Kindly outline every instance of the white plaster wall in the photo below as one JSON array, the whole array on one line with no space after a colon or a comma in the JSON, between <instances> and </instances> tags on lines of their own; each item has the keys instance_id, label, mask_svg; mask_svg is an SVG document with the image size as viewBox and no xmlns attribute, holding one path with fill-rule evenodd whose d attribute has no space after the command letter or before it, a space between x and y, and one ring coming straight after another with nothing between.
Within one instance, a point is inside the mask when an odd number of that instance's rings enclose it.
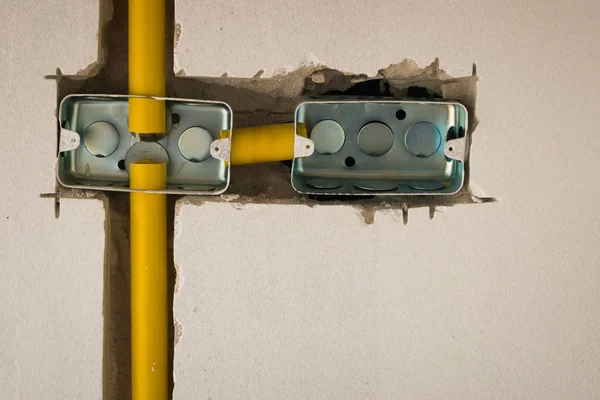
<instances>
[{"instance_id":1,"label":"white plaster wall","mask_svg":"<svg viewBox=\"0 0 600 400\"><path fill-rule=\"evenodd\" d=\"M103 324L102 309L104 238L104 210L101 202L94 200L63 200L61 219L54 219L54 200L39 198L40 193L52 193L54 189L54 167L56 152L56 82L43 79L46 74L54 74L58 65L67 73L75 73L96 59L98 6L95 2L80 2L67 6L60 0L0 2L0 107L2 118L0 157L2 161L0 205L0 371L0 399L100 399L102 391L102 350Z\"/></svg>"},{"instance_id":2,"label":"white plaster wall","mask_svg":"<svg viewBox=\"0 0 600 400\"><path fill-rule=\"evenodd\" d=\"M283 66L294 68L307 59L318 59L331 67L373 74L380 68L409 56L424 65L439 55L442 66L455 75L470 74L470 61L477 61L480 75L479 114L481 121L472 150L472 179L490 195L502 197L498 204L449 208L430 221L425 210L410 211L410 223L405 227L397 216L377 213L374 225L366 226L357 212L349 208L247 206L240 210L229 204L183 205L177 220L175 256L181 279L175 302L175 316L183 328L175 359L175 399L293 398L596 398L600 396L600 217L598 179L600 169L598 78L600 9L594 1L374 1L226 1L202 3L178 0L175 9L183 30L177 48L177 66L191 75L221 75L252 76L261 68L269 74Z\"/></svg>"},{"instance_id":3,"label":"white plaster wall","mask_svg":"<svg viewBox=\"0 0 600 400\"><path fill-rule=\"evenodd\" d=\"M178 65L190 74L250 76L263 67L268 73L315 58L335 68L371 73L406 56L425 64L440 55L443 65L456 75L470 73L470 61L477 60L481 76L479 111L482 120L472 152L473 180L489 194L503 197L499 204L450 208L430 222L424 210L411 212L408 227L392 214L377 214L375 224L367 227L352 208L249 206L240 211L228 204L184 205L177 221L176 259L182 279L174 306L183 334L175 353L176 398L285 398L512 397L596 398L599 394L600 327L600 212L597 208L599 160L597 77L599 10L593 1L422 2L404 1L352 2L197 2L177 0L177 18L184 28L177 51ZM63 200L61 219L55 220L52 201L38 196L54 189L55 82L42 80L58 66L73 74L96 59L98 6L95 2L78 2L75 6L56 0L37 1L0 2L0 103L3 119L0 219L0 398L100 398L102 366L102 279L104 240L104 211L99 201Z\"/></svg>"}]
</instances>

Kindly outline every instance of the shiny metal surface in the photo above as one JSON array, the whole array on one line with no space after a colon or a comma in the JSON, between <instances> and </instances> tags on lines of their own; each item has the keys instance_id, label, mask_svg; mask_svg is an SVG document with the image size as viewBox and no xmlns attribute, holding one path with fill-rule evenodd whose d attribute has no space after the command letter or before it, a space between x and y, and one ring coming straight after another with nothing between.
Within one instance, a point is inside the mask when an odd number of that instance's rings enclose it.
<instances>
[{"instance_id":1,"label":"shiny metal surface","mask_svg":"<svg viewBox=\"0 0 600 400\"><path fill-rule=\"evenodd\" d=\"M316 178L318 179L311 179L306 182L307 185L314 188L319 189L334 189L342 186L342 185L339 181L330 179L322 179Z\"/></svg>"},{"instance_id":2,"label":"shiny metal surface","mask_svg":"<svg viewBox=\"0 0 600 400\"><path fill-rule=\"evenodd\" d=\"M210 150L210 145L214 140L212 134L207 130L201 127L192 127L183 132L179 139L178 144L179 150L183 157L189 161L194 162L201 162L207 159L211 155Z\"/></svg>"},{"instance_id":3,"label":"shiny metal surface","mask_svg":"<svg viewBox=\"0 0 600 400\"><path fill-rule=\"evenodd\" d=\"M314 143L315 151L321 154L333 154L340 150L344 143L345 139L345 134L341 125L335 121L329 120L322 120L315 124L310 131L310 138Z\"/></svg>"},{"instance_id":4,"label":"shiny metal surface","mask_svg":"<svg viewBox=\"0 0 600 400\"><path fill-rule=\"evenodd\" d=\"M61 126L60 151L58 159L57 178L63 186L98 190L131 191L125 159L131 146L142 146L128 130L128 96L110 95L70 95L62 101L59 113ZM163 193L198 194L219 194L226 190L229 183L229 167L225 160L210 155L210 146L213 141L231 139L220 139L220 130L231 130L232 118L231 109L224 103L182 99L166 99L167 119L172 121L166 136L157 142L150 142L162 147L168 156L167 181L167 189ZM114 127L113 134L108 126ZM117 146L110 152L116 142ZM197 130L189 128L201 128Z\"/></svg>"},{"instance_id":5,"label":"shiny metal surface","mask_svg":"<svg viewBox=\"0 0 600 400\"><path fill-rule=\"evenodd\" d=\"M108 156L116 150L119 144L119 135L115 127L110 123L102 121L98 121L91 124L87 127L83 135L84 145L88 152L94 156L101 158Z\"/></svg>"},{"instance_id":6,"label":"shiny metal surface","mask_svg":"<svg viewBox=\"0 0 600 400\"><path fill-rule=\"evenodd\" d=\"M386 154L392 147L394 140L394 136L390 128L382 122L371 122L362 127L357 136L357 144L362 151L368 155L376 157Z\"/></svg>"},{"instance_id":7,"label":"shiny metal surface","mask_svg":"<svg viewBox=\"0 0 600 400\"><path fill-rule=\"evenodd\" d=\"M317 151L307 158L294 158L291 178L294 189L300 193L324 195L448 195L458 192L463 184L467 141L464 136L468 130L466 108L459 103L451 101L402 100L369 98L323 98L303 102L297 108L295 117L296 133L303 126L310 132L320 121L329 120L340 125L345 133L345 139L341 148L333 154L324 154Z\"/></svg>"},{"instance_id":8,"label":"shiny metal surface","mask_svg":"<svg viewBox=\"0 0 600 400\"><path fill-rule=\"evenodd\" d=\"M355 183L354 186L359 189L362 190L374 192L382 192L395 190L399 187L399 183L393 181L375 180L369 180L367 181L363 181Z\"/></svg>"},{"instance_id":9,"label":"shiny metal surface","mask_svg":"<svg viewBox=\"0 0 600 400\"><path fill-rule=\"evenodd\" d=\"M411 182L407 185L410 187L417 190L422 190L435 191L444 189L445 187L444 183L443 183L439 181L435 181L431 180L433 181L419 181Z\"/></svg>"},{"instance_id":10,"label":"shiny metal surface","mask_svg":"<svg viewBox=\"0 0 600 400\"><path fill-rule=\"evenodd\" d=\"M434 124L427 122L417 122L408 128L405 137L405 144L408 151L414 156L422 158L429 157L436 153L440 146L441 142L441 138L439 130Z\"/></svg>"},{"instance_id":11,"label":"shiny metal surface","mask_svg":"<svg viewBox=\"0 0 600 400\"><path fill-rule=\"evenodd\" d=\"M125 156L125 168L129 174L130 170L130 165L135 162L142 161L151 161L155 163L169 163L169 159L168 154L162 145L157 142L148 142L140 141L142 142L137 142L130 147Z\"/></svg>"}]
</instances>

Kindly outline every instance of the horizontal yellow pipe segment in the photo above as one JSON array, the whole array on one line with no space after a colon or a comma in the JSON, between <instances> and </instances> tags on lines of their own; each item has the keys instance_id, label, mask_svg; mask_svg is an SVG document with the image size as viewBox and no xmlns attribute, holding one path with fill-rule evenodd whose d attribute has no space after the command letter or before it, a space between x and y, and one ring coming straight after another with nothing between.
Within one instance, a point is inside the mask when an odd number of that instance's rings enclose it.
<instances>
[{"instance_id":1,"label":"horizontal yellow pipe segment","mask_svg":"<svg viewBox=\"0 0 600 400\"><path fill-rule=\"evenodd\" d=\"M130 240L131 274L131 326L132 400L166 400L168 396L168 353L167 320L168 316L167 303L167 244L166 195L150 193L132 192L130 196ZM166 189L167 164L163 163L153 163L141 161L130 164L130 188L135 189Z\"/></svg>"},{"instance_id":2,"label":"horizontal yellow pipe segment","mask_svg":"<svg viewBox=\"0 0 600 400\"><path fill-rule=\"evenodd\" d=\"M237 128L233 130L231 145L231 163L234 165L241 165L288 160L294 159L294 142L295 136L293 123L286 123L284 124L269 125L245 128ZM300 135L305 136L304 125L298 124ZM221 137L229 137L229 131L221 131Z\"/></svg>"}]
</instances>

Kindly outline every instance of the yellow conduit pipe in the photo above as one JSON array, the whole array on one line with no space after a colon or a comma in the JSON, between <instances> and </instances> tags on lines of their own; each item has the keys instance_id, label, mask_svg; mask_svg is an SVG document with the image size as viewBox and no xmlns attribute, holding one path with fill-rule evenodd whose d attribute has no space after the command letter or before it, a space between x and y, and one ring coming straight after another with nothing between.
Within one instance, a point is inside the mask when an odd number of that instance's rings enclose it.
<instances>
[{"instance_id":1,"label":"yellow conduit pipe","mask_svg":"<svg viewBox=\"0 0 600 400\"><path fill-rule=\"evenodd\" d=\"M133 400L164 400L168 399L167 274L166 202L166 194L131 192L130 197L131 306L131 375ZM129 90L131 95L165 96L165 0L129 0ZM129 130L139 135L156 134L165 135L165 101L143 98L132 98L129 102ZM129 170L131 189L166 189L167 164L138 161L131 164Z\"/></svg>"},{"instance_id":2,"label":"yellow conduit pipe","mask_svg":"<svg viewBox=\"0 0 600 400\"><path fill-rule=\"evenodd\" d=\"M166 96L165 76L165 0L129 0L129 46L128 50L129 95L158 96ZM140 134L164 134L166 114L164 101L145 98L131 98L129 102L129 131Z\"/></svg>"},{"instance_id":3,"label":"yellow conduit pipe","mask_svg":"<svg viewBox=\"0 0 600 400\"><path fill-rule=\"evenodd\" d=\"M131 291L131 338L132 372L132 400L164 400L168 399L167 326L167 280L166 195L140 192L131 192L130 197L130 211ZM166 164L139 161L130 164L130 188L135 189L166 189Z\"/></svg>"},{"instance_id":4,"label":"yellow conduit pipe","mask_svg":"<svg viewBox=\"0 0 600 400\"><path fill-rule=\"evenodd\" d=\"M269 125L245 128L237 128L233 130L231 142L231 161L232 165L242 165L278 161L290 160L294 158L294 140L295 136L293 123ZM303 124L298 124L299 135L307 137ZM229 131L221 131L221 137L229 137Z\"/></svg>"}]
</instances>

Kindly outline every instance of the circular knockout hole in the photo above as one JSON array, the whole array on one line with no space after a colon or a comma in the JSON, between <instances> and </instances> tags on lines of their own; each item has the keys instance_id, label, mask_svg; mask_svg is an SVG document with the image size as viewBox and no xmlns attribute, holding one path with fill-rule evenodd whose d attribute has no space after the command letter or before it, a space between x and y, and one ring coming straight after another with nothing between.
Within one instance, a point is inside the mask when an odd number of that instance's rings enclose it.
<instances>
[{"instance_id":1,"label":"circular knockout hole","mask_svg":"<svg viewBox=\"0 0 600 400\"><path fill-rule=\"evenodd\" d=\"M380 122L371 122L362 127L358 134L357 141L359 147L364 153L374 157L382 156L388 152L392 147L394 140L393 134L390 128L386 125Z\"/></svg>"},{"instance_id":2,"label":"circular knockout hole","mask_svg":"<svg viewBox=\"0 0 600 400\"><path fill-rule=\"evenodd\" d=\"M119 133L113 125L107 122L101 121L90 124L86 129L83 135L83 143L88 152L94 156L100 158L106 157L112 154L118 147L120 139Z\"/></svg>"},{"instance_id":3,"label":"circular knockout hole","mask_svg":"<svg viewBox=\"0 0 600 400\"><path fill-rule=\"evenodd\" d=\"M210 146L213 140L211 133L207 130L201 127L191 127L182 134L179 140L179 149L182 156L191 162L201 162L210 157Z\"/></svg>"},{"instance_id":4,"label":"circular knockout hole","mask_svg":"<svg viewBox=\"0 0 600 400\"><path fill-rule=\"evenodd\" d=\"M307 181L306 180L306 185L317 189L334 189L338 188L342 186L340 182L334 179L335 180L329 179L321 179L317 178L315 179L311 179Z\"/></svg>"},{"instance_id":5,"label":"circular knockout hole","mask_svg":"<svg viewBox=\"0 0 600 400\"><path fill-rule=\"evenodd\" d=\"M331 120L322 120L314 125L310 132L310 138L314 143L316 152L325 155L333 154L339 151L342 147L345 141L345 133L343 127L335 121Z\"/></svg>"},{"instance_id":6,"label":"circular knockout hole","mask_svg":"<svg viewBox=\"0 0 600 400\"><path fill-rule=\"evenodd\" d=\"M355 159L352 157L347 157L344 162L347 167L354 167L356 163Z\"/></svg>"},{"instance_id":7,"label":"circular knockout hole","mask_svg":"<svg viewBox=\"0 0 600 400\"><path fill-rule=\"evenodd\" d=\"M428 122L418 122L412 125L411 125L406 134L405 139L405 144L408 151L413 155L420 158L424 158L429 157L436 153L441 143L441 136L436 126Z\"/></svg>"},{"instance_id":8,"label":"circular knockout hole","mask_svg":"<svg viewBox=\"0 0 600 400\"><path fill-rule=\"evenodd\" d=\"M180 122L180 118L179 114L175 113L174 112L171 116L171 122L174 124L176 124Z\"/></svg>"},{"instance_id":9,"label":"circular knockout hole","mask_svg":"<svg viewBox=\"0 0 600 400\"><path fill-rule=\"evenodd\" d=\"M398 120L404 120L406 117L406 112L403 110L397 110L395 115Z\"/></svg>"},{"instance_id":10,"label":"circular knockout hole","mask_svg":"<svg viewBox=\"0 0 600 400\"><path fill-rule=\"evenodd\" d=\"M118 161L117 165L120 170L125 170L126 168L125 164L125 160L123 159L122 159Z\"/></svg>"}]
</instances>

